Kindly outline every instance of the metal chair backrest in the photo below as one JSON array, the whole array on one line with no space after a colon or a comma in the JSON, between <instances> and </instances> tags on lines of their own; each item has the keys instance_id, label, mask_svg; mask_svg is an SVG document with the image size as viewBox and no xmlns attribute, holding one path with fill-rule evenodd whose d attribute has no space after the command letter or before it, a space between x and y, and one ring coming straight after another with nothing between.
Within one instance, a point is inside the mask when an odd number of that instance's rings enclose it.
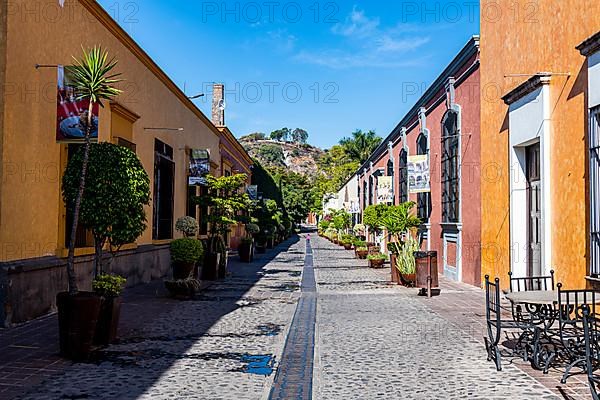
<instances>
[{"instance_id":1,"label":"metal chair backrest","mask_svg":"<svg viewBox=\"0 0 600 400\"><path fill-rule=\"evenodd\" d=\"M585 289L567 290L562 290L562 283L557 284L558 290L558 300L557 298L559 321L561 324L566 323L583 328L583 306L588 306L592 315L595 315L596 293L594 290Z\"/></svg>"},{"instance_id":2,"label":"metal chair backrest","mask_svg":"<svg viewBox=\"0 0 600 400\"><path fill-rule=\"evenodd\" d=\"M599 379L594 376L594 367L600 363L600 345L599 341L600 327L600 319L593 313L588 305L582 306L583 323L585 346L586 370L588 376L588 380L593 400L599 400L599 397L597 387Z\"/></svg>"},{"instance_id":3,"label":"metal chair backrest","mask_svg":"<svg viewBox=\"0 0 600 400\"><path fill-rule=\"evenodd\" d=\"M500 292L499 278L495 278L494 282L491 282L488 274L485 277L486 301L486 317L488 321L496 321L499 323L501 319Z\"/></svg>"},{"instance_id":4,"label":"metal chair backrest","mask_svg":"<svg viewBox=\"0 0 600 400\"><path fill-rule=\"evenodd\" d=\"M529 291L534 290L555 290L554 270L550 270L550 275L545 276L541 276L523 277L514 278L512 272L508 273L510 280L510 291L513 292Z\"/></svg>"}]
</instances>

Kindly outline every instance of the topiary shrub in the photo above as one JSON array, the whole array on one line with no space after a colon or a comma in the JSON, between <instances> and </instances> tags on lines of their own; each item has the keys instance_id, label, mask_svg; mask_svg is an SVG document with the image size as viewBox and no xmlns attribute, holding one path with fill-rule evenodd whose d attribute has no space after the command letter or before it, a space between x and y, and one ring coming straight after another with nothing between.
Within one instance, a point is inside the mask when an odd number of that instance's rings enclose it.
<instances>
[{"instance_id":1,"label":"topiary shrub","mask_svg":"<svg viewBox=\"0 0 600 400\"><path fill-rule=\"evenodd\" d=\"M201 242L198 240L190 238L180 238L172 241L170 246L171 260L175 263L179 262L184 263L195 263L199 261L202 257L204 253L204 249Z\"/></svg>"},{"instance_id":2,"label":"topiary shrub","mask_svg":"<svg viewBox=\"0 0 600 400\"><path fill-rule=\"evenodd\" d=\"M178 219L175 226L176 230L181 233L186 237L194 237L197 233L199 228L197 220L194 218L189 216L185 216Z\"/></svg>"}]
</instances>

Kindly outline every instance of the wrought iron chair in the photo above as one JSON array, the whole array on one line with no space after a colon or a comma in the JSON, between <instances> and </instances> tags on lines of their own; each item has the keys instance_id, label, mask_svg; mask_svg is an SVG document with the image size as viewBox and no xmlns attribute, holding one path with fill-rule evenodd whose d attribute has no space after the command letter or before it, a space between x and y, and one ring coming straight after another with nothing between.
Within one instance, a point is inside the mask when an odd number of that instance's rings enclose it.
<instances>
[{"instance_id":1,"label":"wrought iron chair","mask_svg":"<svg viewBox=\"0 0 600 400\"><path fill-rule=\"evenodd\" d=\"M558 354L568 362L560 382L564 384L570 376L577 374L571 372L574 367L578 367L585 371L586 367L585 329L584 328L583 313L584 307L588 309L591 315L595 315L596 291L586 289L572 290L562 290L562 284L558 283L558 307L557 311L559 324L558 329L559 337L563 347Z\"/></svg>"},{"instance_id":2,"label":"wrought iron chair","mask_svg":"<svg viewBox=\"0 0 600 400\"><path fill-rule=\"evenodd\" d=\"M600 397L598 391L598 387L600 384L600 377L595 375L594 376L594 371L599 369L600 365L600 319L595 315L590 312L590 307L586 305L583 308L583 324L584 332L585 352L586 364L585 368L588 378L588 382L593 400L600 400Z\"/></svg>"},{"instance_id":3,"label":"wrought iron chair","mask_svg":"<svg viewBox=\"0 0 600 400\"><path fill-rule=\"evenodd\" d=\"M600 400L600 397L598 393L598 385L600 385L600 377L595 376L594 373L600 366L600 319L595 315L590 312L590 307L586 305L583 308L583 329L585 341L585 369L592 394L592 399L596 400Z\"/></svg>"},{"instance_id":4,"label":"wrought iron chair","mask_svg":"<svg viewBox=\"0 0 600 400\"><path fill-rule=\"evenodd\" d=\"M494 282L491 282L488 274L485 277L486 301L486 317L488 333L488 337L484 338L486 349L488 356L488 361L494 361L498 371L502 370L501 360L502 358L502 352L499 347L500 342L503 330L511 329L520 330L519 338L513 350L511 351L506 350L504 355L510 357L519 356L526 360L528 356L529 351L526 344L525 338L529 335L533 334L535 327L529 322L522 320L507 319L503 318L503 310L505 315L510 314L511 310L501 305L500 288L500 283L499 278L495 278Z\"/></svg>"},{"instance_id":5,"label":"wrought iron chair","mask_svg":"<svg viewBox=\"0 0 600 400\"><path fill-rule=\"evenodd\" d=\"M517 292L539 290L555 290L555 279L554 277L555 271L551 269L550 275L542 276L520 277L514 278L512 272L508 272L510 284L510 292ZM522 304L512 304L512 309L513 319L517 321L529 321L533 318L531 314Z\"/></svg>"},{"instance_id":6,"label":"wrought iron chair","mask_svg":"<svg viewBox=\"0 0 600 400\"><path fill-rule=\"evenodd\" d=\"M510 291L513 292L529 291L534 290L555 290L555 280L554 275L555 271L551 270L549 275L545 276L541 276L523 277L514 278L512 272L508 272L509 277L510 281Z\"/></svg>"}]
</instances>

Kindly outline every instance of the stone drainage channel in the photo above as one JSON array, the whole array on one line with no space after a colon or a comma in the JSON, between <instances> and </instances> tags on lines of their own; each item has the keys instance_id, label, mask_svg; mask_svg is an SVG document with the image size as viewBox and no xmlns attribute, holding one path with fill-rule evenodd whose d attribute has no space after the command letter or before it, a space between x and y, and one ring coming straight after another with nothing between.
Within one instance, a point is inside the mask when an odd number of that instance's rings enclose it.
<instances>
[{"instance_id":1,"label":"stone drainage channel","mask_svg":"<svg viewBox=\"0 0 600 400\"><path fill-rule=\"evenodd\" d=\"M301 288L302 294L299 300L290 328L282 356L274 380L269 399L273 400L294 399L312 399L315 330L317 303L316 284L313 266L313 253L310 240L306 241L306 251Z\"/></svg>"}]
</instances>

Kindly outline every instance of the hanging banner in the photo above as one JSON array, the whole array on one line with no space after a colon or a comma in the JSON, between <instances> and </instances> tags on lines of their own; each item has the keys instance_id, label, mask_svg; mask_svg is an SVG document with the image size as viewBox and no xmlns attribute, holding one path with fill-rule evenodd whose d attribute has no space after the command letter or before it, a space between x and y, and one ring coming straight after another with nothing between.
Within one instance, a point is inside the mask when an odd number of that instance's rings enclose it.
<instances>
[{"instance_id":1,"label":"hanging banner","mask_svg":"<svg viewBox=\"0 0 600 400\"><path fill-rule=\"evenodd\" d=\"M56 137L57 142L72 143L83 142L85 137L85 125L87 122L87 116L89 104L89 100L77 100L77 93L69 81L69 68L59 65L58 70L57 101L57 114ZM92 124L90 136L92 140L97 140L98 136L98 126L99 104L94 104L92 111Z\"/></svg>"},{"instance_id":2,"label":"hanging banner","mask_svg":"<svg viewBox=\"0 0 600 400\"><path fill-rule=\"evenodd\" d=\"M247 189L247 193L251 201L252 200L258 200L258 186L256 185L249 185Z\"/></svg>"},{"instance_id":3,"label":"hanging banner","mask_svg":"<svg viewBox=\"0 0 600 400\"><path fill-rule=\"evenodd\" d=\"M425 193L430 192L430 176L428 156L426 155L417 155L415 156L409 156L407 161L409 193Z\"/></svg>"},{"instance_id":4,"label":"hanging banner","mask_svg":"<svg viewBox=\"0 0 600 400\"><path fill-rule=\"evenodd\" d=\"M377 204L385 204L392 203L393 201L392 176L379 176L377 179Z\"/></svg>"},{"instance_id":5,"label":"hanging banner","mask_svg":"<svg viewBox=\"0 0 600 400\"><path fill-rule=\"evenodd\" d=\"M360 213L360 203L358 198L352 198L350 202L349 203L349 209L347 209L348 212L352 214L356 214Z\"/></svg>"},{"instance_id":6,"label":"hanging banner","mask_svg":"<svg viewBox=\"0 0 600 400\"><path fill-rule=\"evenodd\" d=\"M210 158L209 151L205 149L192 149L190 152L189 175L189 185L205 185L206 181L205 177L210 171Z\"/></svg>"}]
</instances>

